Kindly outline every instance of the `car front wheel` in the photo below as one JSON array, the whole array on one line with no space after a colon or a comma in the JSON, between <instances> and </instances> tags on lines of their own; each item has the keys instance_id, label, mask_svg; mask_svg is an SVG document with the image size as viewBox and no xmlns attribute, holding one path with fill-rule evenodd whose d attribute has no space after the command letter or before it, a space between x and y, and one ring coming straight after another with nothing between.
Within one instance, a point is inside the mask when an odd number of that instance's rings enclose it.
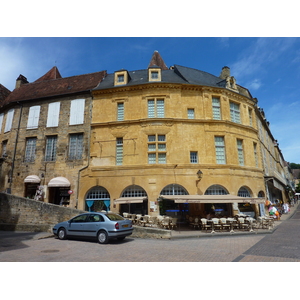
<instances>
[{"instance_id":1,"label":"car front wheel","mask_svg":"<svg viewBox=\"0 0 300 300\"><path fill-rule=\"evenodd\" d=\"M66 238L66 230L63 228L59 228L58 233L58 238L61 240L65 240Z\"/></svg>"},{"instance_id":2,"label":"car front wheel","mask_svg":"<svg viewBox=\"0 0 300 300\"><path fill-rule=\"evenodd\" d=\"M101 244L107 244L108 242L108 234L104 231L100 231L98 234L97 239L98 237L98 242Z\"/></svg>"}]
</instances>

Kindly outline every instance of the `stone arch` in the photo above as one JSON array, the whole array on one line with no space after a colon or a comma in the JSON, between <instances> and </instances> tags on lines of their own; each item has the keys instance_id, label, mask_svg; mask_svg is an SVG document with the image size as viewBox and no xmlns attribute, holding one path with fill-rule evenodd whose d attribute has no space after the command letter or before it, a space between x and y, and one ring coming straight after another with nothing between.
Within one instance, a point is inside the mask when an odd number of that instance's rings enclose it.
<instances>
[{"instance_id":1,"label":"stone arch","mask_svg":"<svg viewBox=\"0 0 300 300\"><path fill-rule=\"evenodd\" d=\"M106 210L106 211L110 210L110 195L109 193L104 187L100 186L93 186L87 193L85 197L85 200L86 210L93 211L97 211Z\"/></svg>"}]
</instances>

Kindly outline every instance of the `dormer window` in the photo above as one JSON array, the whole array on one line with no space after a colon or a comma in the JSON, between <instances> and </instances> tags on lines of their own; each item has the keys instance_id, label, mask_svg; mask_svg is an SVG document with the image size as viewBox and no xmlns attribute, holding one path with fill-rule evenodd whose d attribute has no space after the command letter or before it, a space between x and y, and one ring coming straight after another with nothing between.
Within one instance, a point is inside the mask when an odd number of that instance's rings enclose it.
<instances>
[{"instance_id":1,"label":"dormer window","mask_svg":"<svg viewBox=\"0 0 300 300\"><path fill-rule=\"evenodd\" d=\"M128 83L128 77L129 79L128 72L126 70L122 70L120 71L116 71L115 73L114 80L114 84L115 86L120 85L124 85Z\"/></svg>"},{"instance_id":2,"label":"dormer window","mask_svg":"<svg viewBox=\"0 0 300 300\"><path fill-rule=\"evenodd\" d=\"M149 81L161 81L161 69L157 67L155 68L152 67L148 69L148 75Z\"/></svg>"},{"instance_id":3,"label":"dormer window","mask_svg":"<svg viewBox=\"0 0 300 300\"><path fill-rule=\"evenodd\" d=\"M120 83L124 83L124 75L122 74L120 75L118 75L117 78L117 82Z\"/></svg>"}]
</instances>

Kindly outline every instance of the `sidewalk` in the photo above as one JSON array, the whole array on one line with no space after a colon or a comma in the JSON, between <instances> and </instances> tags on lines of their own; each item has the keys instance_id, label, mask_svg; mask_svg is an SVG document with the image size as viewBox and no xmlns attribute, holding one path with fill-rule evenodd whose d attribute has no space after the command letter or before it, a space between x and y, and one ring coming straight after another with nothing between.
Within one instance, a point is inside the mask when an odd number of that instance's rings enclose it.
<instances>
[{"instance_id":1,"label":"sidewalk","mask_svg":"<svg viewBox=\"0 0 300 300\"><path fill-rule=\"evenodd\" d=\"M274 232L281 223L287 220L293 216L297 209L300 204L299 202L292 207L290 207L290 212L287 214L283 214L279 220L274 221L274 226L271 230L265 229L256 229L255 228L253 232L245 231L236 231L235 233L225 232L219 232L211 233L195 229L194 230L189 228L182 228L178 227L176 230L172 230L171 233L171 239L188 238L194 238L213 237L217 237L235 235L239 235L260 234L270 234Z\"/></svg>"}]
</instances>

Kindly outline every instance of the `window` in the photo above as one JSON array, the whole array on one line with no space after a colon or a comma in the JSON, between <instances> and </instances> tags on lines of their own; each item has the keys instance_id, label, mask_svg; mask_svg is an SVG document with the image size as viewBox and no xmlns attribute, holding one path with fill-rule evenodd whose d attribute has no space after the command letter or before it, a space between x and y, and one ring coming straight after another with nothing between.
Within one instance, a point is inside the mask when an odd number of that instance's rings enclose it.
<instances>
[{"instance_id":1,"label":"window","mask_svg":"<svg viewBox=\"0 0 300 300\"><path fill-rule=\"evenodd\" d=\"M149 99L148 102L148 117L151 118L164 118L164 99Z\"/></svg>"},{"instance_id":2,"label":"window","mask_svg":"<svg viewBox=\"0 0 300 300\"><path fill-rule=\"evenodd\" d=\"M121 197L147 197L147 194L143 188L137 185L133 185L126 188L126 190L122 193Z\"/></svg>"},{"instance_id":3,"label":"window","mask_svg":"<svg viewBox=\"0 0 300 300\"><path fill-rule=\"evenodd\" d=\"M252 109L249 108L248 112L249 116L249 125L252 126L253 126L252 110Z\"/></svg>"},{"instance_id":4,"label":"window","mask_svg":"<svg viewBox=\"0 0 300 300\"><path fill-rule=\"evenodd\" d=\"M210 186L205 192L205 195L225 195L229 194L228 192L223 186L219 185L214 185Z\"/></svg>"},{"instance_id":5,"label":"window","mask_svg":"<svg viewBox=\"0 0 300 300\"><path fill-rule=\"evenodd\" d=\"M197 164L198 162L198 152L191 151L190 154L190 163Z\"/></svg>"},{"instance_id":6,"label":"window","mask_svg":"<svg viewBox=\"0 0 300 300\"><path fill-rule=\"evenodd\" d=\"M0 134L2 131L2 126L4 115L2 112L0 115Z\"/></svg>"},{"instance_id":7,"label":"window","mask_svg":"<svg viewBox=\"0 0 300 300\"><path fill-rule=\"evenodd\" d=\"M194 109L188 109L188 119L194 119L195 118Z\"/></svg>"},{"instance_id":8,"label":"window","mask_svg":"<svg viewBox=\"0 0 300 300\"><path fill-rule=\"evenodd\" d=\"M27 129L33 129L38 128L39 117L40 113L40 106L32 106L31 108L30 106L29 112L27 125Z\"/></svg>"},{"instance_id":9,"label":"window","mask_svg":"<svg viewBox=\"0 0 300 300\"><path fill-rule=\"evenodd\" d=\"M221 120L221 112L220 99L216 97L214 97L212 98L212 102L213 118L215 120Z\"/></svg>"},{"instance_id":10,"label":"window","mask_svg":"<svg viewBox=\"0 0 300 300\"><path fill-rule=\"evenodd\" d=\"M117 82L119 83L123 83L125 79L124 76L124 74L119 74L121 75L117 75Z\"/></svg>"},{"instance_id":11,"label":"window","mask_svg":"<svg viewBox=\"0 0 300 300\"><path fill-rule=\"evenodd\" d=\"M116 165L122 165L123 163L123 138L117 138L116 143Z\"/></svg>"},{"instance_id":12,"label":"window","mask_svg":"<svg viewBox=\"0 0 300 300\"><path fill-rule=\"evenodd\" d=\"M217 164L226 164L225 149L224 137L215 137L215 142L216 160Z\"/></svg>"},{"instance_id":13,"label":"window","mask_svg":"<svg viewBox=\"0 0 300 300\"><path fill-rule=\"evenodd\" d=\"M50 103L48 106L48 110L47 123L46 127L57 127L59 122L60 104L60 102L53 102L55 103Z\"/></svg>"},{"instance_id":14,"label":"window","mask_svg":"<svg viewBox=\"0 0 300 300\"><path fill-rule=\"evenodd\" d=\"M163 195L188 195L188 193L186 189L180 185L175 184L172 184L168 185L162 190L160 194Z\"/></svg>"},{"instance_id":15,"label":"window","mask_svg":"<svg viewBox=\"0 0 300 300\"><path fill-rule=\"evenodd\" d=\"M117 103L117 120L119 121L123 121L124 119L124 103Z\"/></svg>"},{"instance_id":16,"label":"window","mask_svg":"<svg viewBox=\"0 0 300 300\"><path fill-rule=\"evenodd\" d=\"M70 135L69 150L69 159L82 159L83 149L83 134L81 133L79 134L72 134Z\"/></svg>"},{"instance_id":17,"label":"window","mask_svg":"<svg viewBox=\"0 0 300 300\"><path fill-rule=\"evenodd\" d=\"M5 127L4 133L5 132L6 132L10 131L12 127L12 123L14 114L14 109L10 109L7 114L6 122Z\"/></svg>"},{"instance_id":18,"label":"window","mask_svg":"<svg viewBox=\"0 0 300 300\"><path fill-rule=\"evenodd\" d=\"M31 138L27 138L26 140L25 157L24 161L27 162L34 162L35 160L36 144L37 138L35 137Z\"/></svg>"},{"instance_id":19,"label":"window","mask_svg":"<svg viewBox=\"0 0 300 300\"><path fill-rule=\"evenodd\" d=\"M50 136L46 138L46 146L45 161L55 161L56 159L56 154L57 140L57 136Z\"/></svg>"},{"instance_id":20,"label":"window","mask_svg":"<svg viewBox=\"0 0 300 300\"><path fill-rule=\"evenodd\" d=\"M251 197L251 194L249 190L247 190L249 189L245 187L241 187L238 192L238 196L241 197Z\"/></svg>"},{"instance_id":21,"label":"window","mask_svg":"<svg viewBox=\"0 0 300 300\"><path fill-rule=\"evenodd\" d=\"M240 109L239 104L238 104L231 102L230 103L230 111L231 121L236 123L240 123Z\"/></svg>"},{"instance_id":22,"label":"window","mask_svg":"<svg viewBox=\"0 0 300 300\"><path fill-rule=\"evenodd\" d=\"M254 156L255 162L256 167L258 167L258 160L257 147L257 143L253 143L254 152Z\"/></svg>"},{"instance_id":23,"label":"window","mask_svg":"<svg viewBox=\"0 0 300 300\"><path fill-rule=\"evenodd\" d=\"M237 139L237 145L238 157L239 165L244 166L244 159L243 144L243 140Z\"/></svg>"},{"instance_id":24,"label":"window","mask_svg":"<svg viewBox=\"0 0 300 300\"><path fill-rule=\"evenodd\" d=\"M148 76L149 82L154 81L161 81L162 77L161 70L160 68L152 68L152 67L148 69Z\"/></svg>"},{"instance_id":25,"label":"window","mask_svg":"<svg viewBox=\"0 0 300 300\"><path fill-rule=\"evenodd\" d=\"M151 79L158 79L159 77L158 71L152 71L151 74Z\"/></svg>"},{"instance_id":26,"label":"window","mask_svg":"<svg viewBox=\"0 0 300 300\"><path fill-rule=\"evenodd\" d=\"M84 113L85 103L85 99L77 99L71 101L70 116L70 125L83 124L84 122Z\"/></svg>"},{"instance_id":27,"label":"window","mask_svg":"<svg viewBox=\"0 0 300 300\"><path fill-rule=\"evenodd\" d=\"M7 151L6 153L7 149L7 141L8 140L2 142L2 157L6 157L7 155Z\"/></svg>"},{"instance_id":28,"label":"window","mask_svg":"<svg viewBox=\"0 0 300 300\"><path fill-rule=\"evenodd\" d=\"M155 163L164 164L166 163L166 136L164 135L148 135L148 163L151 164L157 164Z\"/></svg>"}]
</instances>

